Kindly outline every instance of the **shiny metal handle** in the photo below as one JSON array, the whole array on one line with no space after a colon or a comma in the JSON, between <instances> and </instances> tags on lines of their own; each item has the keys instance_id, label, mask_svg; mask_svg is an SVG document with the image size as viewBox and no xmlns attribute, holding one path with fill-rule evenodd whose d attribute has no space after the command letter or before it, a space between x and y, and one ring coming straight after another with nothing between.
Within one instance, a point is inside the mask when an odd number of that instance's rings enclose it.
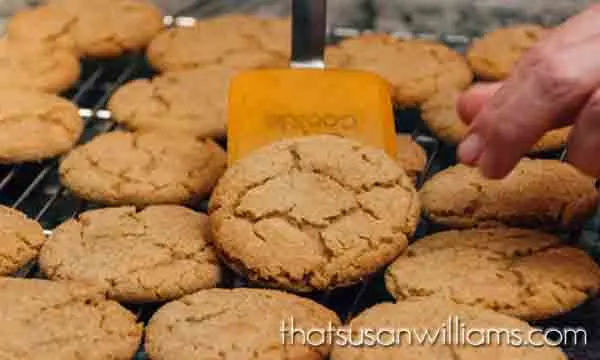
<instances>
[{"instance_id":1,"label":"shiny metal handle","mask_svg":"<svg viewBox=\"0 0 600 360\"><path fill-rule=\"evenodd\" d=\"M292 58L291 67L296 68L324 68L324 54L326 38L326 16L327 0L292 0Z\"/></svg>"}]
</instances>

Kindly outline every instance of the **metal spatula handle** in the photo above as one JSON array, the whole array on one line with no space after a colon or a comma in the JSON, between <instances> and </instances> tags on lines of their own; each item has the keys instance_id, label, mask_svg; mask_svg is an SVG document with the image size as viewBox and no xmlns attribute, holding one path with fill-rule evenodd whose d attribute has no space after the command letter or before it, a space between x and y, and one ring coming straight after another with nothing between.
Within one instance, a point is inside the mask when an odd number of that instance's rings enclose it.
<instances>
[{"instance_id":1,"label":"metal spatula handle","mask_svg":"<svg viewBox=\"0 0 600 360\"><path fill-rule=\"evenodd\" d=\"M326 38L326 16L327 0L292 0L292 57L291 68L324 68L324 54Z\"/></svg>"}]
</instances>

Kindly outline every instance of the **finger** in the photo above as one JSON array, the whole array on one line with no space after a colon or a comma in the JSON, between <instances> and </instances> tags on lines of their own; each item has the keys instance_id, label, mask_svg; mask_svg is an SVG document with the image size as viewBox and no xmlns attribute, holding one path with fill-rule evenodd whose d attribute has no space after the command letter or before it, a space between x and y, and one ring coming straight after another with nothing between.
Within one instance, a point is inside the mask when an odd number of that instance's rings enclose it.
<instances>
[{"instance_id":1,"label":"finger","mask_svg":"<svg viewBox=\"0 0 600 360\"><path fill-rule=\"evenodd\" d=\"M600 152L600 90L597 90L589 99L579 116L572 131L568 146L568 152L567 161L577 167L584 172L595 177L600 177L600 161L597 157Z\"/></svg>"},{"instance_id":2,"label":"finger","mask_svg":"<svg viewBox=\"0 0 600 360\"><path fill-rule=\"evenodd\" d=\"M485 104L496 92L502 85L502 83L495 83L491 84L476 84L460 96L457 106L458 112L463 122L469 125L472 121L481 110Z\"/></svg>"}]
</instances>

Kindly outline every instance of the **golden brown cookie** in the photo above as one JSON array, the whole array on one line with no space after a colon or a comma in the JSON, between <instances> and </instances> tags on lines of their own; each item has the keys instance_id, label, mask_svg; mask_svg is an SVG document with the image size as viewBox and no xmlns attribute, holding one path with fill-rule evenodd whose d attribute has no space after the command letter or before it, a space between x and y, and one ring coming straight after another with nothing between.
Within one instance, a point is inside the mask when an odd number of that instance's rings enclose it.
<instances>
[{"instance_id":1,"label":"golden brown cookie","mask_svg":"<svg viewBox=\"0 0 600 360\"><path fill-rule=\"evenodd\" d=\"M420 206L413 184L403 170L381 150L364 146L352 140L326 135L287 140L268 146L238 161L226 172L213 193L210 209L215 244L225 261L236 271L253 281L302 292L340 287L356 283L395 259L407 245L407 239L415 230L419 218Z\"/></svg>"},{"instance_id":2,"label":"golden brown cookie","mask_svg":"<svg viewBox=\"0 0 600 360\"><path fill-rule=\"evenodd\" d=\"M480 39L475 41L467 53L467 58L472 69L481 78L487 80L503 80L509 76L513 68L520 58L542 38L547 33L547 29L537 25L517 25L512 27L502 28L494 31L487 34Z\"/></svg>"},{"instance_id":3,"label":"golden brown cookie","mask_svg":"<svg viewBox=\"0 0 600 360\"><path fill-rule=\"evenodd\" d=\"M490 180L483 177L477 169L461 165L452 167L437 174L423 186L420 194L425 214L434 222L455 228L486 227L504 224L510 226L570 230L578 227L596 212L598 193L594 185L594 179L586 176L570 165L556 160L539 160L523 159L509 176L502 180Z\"/></svg>"},{"instance_id":4,"label":"golden brown cookie","mask_svg":"<svg viewBox=\"0 0 600 360\"><path fill-rule=\"evenodd\" d=\"M62 183L82 199L105 204L118 205L180 204L193 202L202 198L209 194L226 167L226 155L223 149L210 140L191 137L167 135L155 133L130 133L117 131L98 136L88 143L73 150L63 161L60 166L60 175Z\"/></svg>"},{"instance_id":5,"label":"golden brown cookie","mask_svg":"<svg viewBox=\"0 0 600 360\"><path fill-rule=\"evenodd\" d=\"M18 211L4 206L0 206L0 275L8 275L14 273L29 262L36 258L45 240L42 227L36 221L29 219L22 213Z\"/></svg>"},{"instance_id":6,"label":"golden brown cookie","mask_svg":"<svg viewBox=\"0 0 600 360\"><path fill-rule=\"evenodd\" d=\"M115 302L106 300L102 291L85 285L73 283L59 283L42 280L4 278L0 280L0 324L0 353L3 359L70 360L83 359L99 359L130 360L136 352L142 336L142 326L137 324L135 316Z\"/></svg>"},{"instance_id":7,"label":"golden brown cookie","mask_svg":"<svg viewBox=\"0 0 600 360\"><path fill-rule=\"evenodd\" d=\"M527 320L541 320L570 311L598 293L600 286L600 268L585 252L569 246L561 245L559 238L545 233L524 229L496 228L441 232L418 241L409 247L406 253L395 261L386 271L386 285L391 294L400 301L416 298L440 298L457 303L483 307Z\"/></svg>"},{"instance_id":8,"label":"golden brown cookie","mask_svg":"<svg viewBox=\"0 0 600 360\"><path fill-rule=\"evenodd\" d=\"M68 89L78 80L80 73L80 65L78 59L69 52L40 44L25 42L11 41L6 37L0 37L0 88L21 88L39 90L52 93L58 93Z\"/></svg>"},{"instance_id":9,"label":"golden brown cookie","mask_svg":"<svg viewBox=\"0 0 600 360\"><path fill-rule=\"evenodd\" d=\"M129 51L136 51L144 49L163 27L162 16L159 9L148 1L142 0L54 0L47 4L17 13L8 23L8 34L11 39L26 42L39 42L57 48L66 49L80 56L99 57L115 57Z\"/></svg>"},{"instance_id":10,"label":"golden brown cookie","mask_svg":"<svg viewBox=\"0 0 600 360\"><path fill-rule=\"evenodd\" d=\"M235 72L224 67L211 67L194 70L166 73L151 80L143 79L132 81L118 90L110 100L109 107L113 112L114 120L133 130L153 130L181 132L201 136L224 137L226 133L228 91L230 79Z\"/></svg>"},{"instance_id":11,"label":"golden brown cookie","mask_svg":"<svg viewBox=\"0 0 600 360\"><path fill-rule=\"evenodd\" d=\"M336 346L332 352L331 360L375 360L408 359L431 360L481 359L492 360L567 360L565 354L558 348L547 346L541 347L519 344L519 340L528 341L534 329L525 322L490 310L456 304L449 301L426 299L416 299L395 304L383 303L367 310L351 321L348 327L354 330L356 334L353 341L360 342L360 332L380 333L380 346ZM395 344L394 333L405 330L411 333L403 332L399 340L400 344ZM537 343L543 343L543 336L539 333L532 339ZM487 340L479 336L483 331L492 334ZM520 334L521 338L513 337L507 334ZM420 344L418 339L427 339L424 344ZM453 320L454 330L447 324ZM390 343L394 346L384 346Z\"/></svg>"},{"instance_id":12,"label":"golden brown cookie","mask_svg":"<svg viewBox=\"0 0 600 360\"><path fill-rule=\"evenodd\" d=\"M424 149L415 141L414 141L410 135L397 135L397 162L405 171L410 178L415 182L420 174L424 171L427 161L427 155Z\"/></svg>"},{"instance_id":13,"label":"golden brown cookie","mask_svg":"<svg viewBox=\"0 0 600 360\"><path fill-rule=\"evenodd\" d=\"M207 216L179 206L164 205L149 207L138 212L132 207L108 208L86 212L58 227L43 248L40 255L40 268L52 280L66 280L90 283L106 290L110 298L124 302L135 303L171 300L202 289L215 287L221 278L221 272L214 249L210 244L210 230Z\"/></svg>"},{"instance_id":14,"label":"golden brown cookie","mask_svg":"<svg viewBox=\"0 0 600 360\"><path fill-rule=\"evenodd\" d=\"M392 88L392 93L397 103L403 106L414 106L420 104L441 89L449 87L451 88L464 89L472 82L472 74L464 58L458 53L441 44L433 42L420 40L398 40L388 35L378 34L371 34L343 41L338 45L327 49L326 60L328 65L335 68L345 68L362 70L374 72L388 81Z\"/></svg>"},{"instance_id":15,"label":"golden brown cookie","mask_svg":"<svg viewBox=\"0 0 600 360\"><path fill-rule=\"evenodd\" d=\"M460 91L455 89L446 89L439 92L422 104L422 118L429 128L440 140L450 145L456 145L460 143L466 135L469 127L463 123L457 111L457 105L460 95ZM564 128L550 131L532 148L531 153L559 150L567 143L572 127L566 127Z\"/></svg>"},{"instance_id":16,"label":"golden brown cookie","mask_svg":"<svg viewBox=\"0 0 600 360\"><path fill-rule=\"evenodd\" d=\"M284 67L288 65L290 47L289 43L291 27L289 19L268 19L242 15L226 15L196 22L193 27L169 29L159 35L153 40L148 49L148 58L153 67L163 72L177 70L200 68L208 66L219 65L232 69L246 69L270 67Z\"/></svg>"},{"instance_id":17,"label":"golden brown cookie","mask_svg":"<svg viewBox=\"0 0 600 360\"><path fill-rule=\"evenodd\" d=\"M83 130L83 123L78 113L77 107L70 102L57 96L36 91L20 89L0 89L0 164L10 164L42 160L63 154L72 148L78 140Z\"/></svg>"},{"instance_id":18,"label":"golden brown cookie","mask_svg":"<svg viewBox=\"0 0 600 360\"><path fill-rule=\"evenodd\" d=\"M207 359L260 359L283 360L287 359L308 360L325 360L330 353L330 345L318 346L303 345L298 341L291 345L291 340L283 344L281 326L293 320L295 329L328 329L330 324L334 327L340 326L340 321L336 314L311 300L273 290L249 289L212 289L198 292L164 306L153 316L147 328L145 345L149 356L154 360Z\"/></svg>"}]
</instances>

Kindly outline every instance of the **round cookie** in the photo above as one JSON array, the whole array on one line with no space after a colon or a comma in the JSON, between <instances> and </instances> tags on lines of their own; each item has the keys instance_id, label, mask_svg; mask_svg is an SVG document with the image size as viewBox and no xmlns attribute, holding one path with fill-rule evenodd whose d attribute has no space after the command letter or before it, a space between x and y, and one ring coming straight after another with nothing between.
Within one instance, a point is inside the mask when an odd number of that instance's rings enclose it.
<instances>
[{"instance_id":1,"label":"round cookie","mask_svg":"<svg viewBox=\"0 0 600 360\"><path fill-rule=\"evenodd\" d=\"M444 89L433 96L422 104L421 109L421 117L431 131L441 140L447 144L452 145L456 145L460 143L466 135L468 131L468 126L463 123L457 110L457 105L461 92L455 89ZM536 153L559 150L567 143L572 127L566 127L564 128L550 131L543 136L532 148L531 153Z\"/></svg>"},{"instance_id":2,"label":"round cookie","mask_svg":"<svg viewBox=\"0 0 600 360\"><path fill-rule=\"evenodd\" d=\"M58 227L40 252L40 268L52 280L66 280L90 283L106 290L109 297L122 302L137 303L171 300L202 289L215 287L220 280L221 272L215 252L210 244L210 230L207 216L179 206L162 205L149 207L139 212L132 207L108 208L86 212Z\"/></svg>"},{"instance_id":3,"label":"round cookie","mask_svg":"<svg viewBox=\"0 0 600 360\"><path fill-rule=\"evenodd\" d=\"M467 58L470 65L474 72L481 78L487 80L504 80L509 76L513 68L522 56L531 48L546 34L548 30L538 25L517 25L512 27L502 28L494 31L487 34L480 39L474 41L467 53Z\"/></svg>"},{"instance_id":4,"label":"round cookie","mask_svg":"<svg viewBox=\"0 0 600 360\"><path fill-rule=\"evenodd\" d=\"M200 136L225 137L227 124L227 106L229 82L235 72L224 67L210 67L195 70L166 73L151 80L143 79L133 81L123 86L114 94L109 103L109 108L113 113L115 121L123 124L133 130L145 130L175 131Z\"/></svg>"},{"instance_id":5,"label":"round cookie","mask_svg":"<svg viewBox=\"0 0 600 360\"><path fill-rule=\"evenodd\" d=\"M53 93L58 93L68 89L80 78L80 65L77 57L66 51L48 46L26 42L11 41L6 37L0 37L0 88L24 88Z\"/></svg>"},{"instance_id":6,"label":"round cookie","mask_svg":"<svg viewBox=\"0 0 600 360\"><path fill-rule=\"evenodd\" d=\"M409 247L406 253L395 261L386 271L386 285L390 293L399 301L415 298L440 298L458 303L482 307L527 320L542 320L571 310L597 294L600 289L600 268L584 251L562 244L559 238L549 234L525 229L496 228L441 232L418 241Z\"/></svg>"},{"instance_id":7,"label":"round cookie","mask_svg":"<svg viewBox=\"0 0 600 360\"><path fill-rule=\"evenodd\" d=\"M396 158L399 165L404 169L407 174L415 183L419 175L424 171L427 161L427 155L424 149L409 135L403 135L401 134L397 136L397 154Z\"/></svg>"},{"instance_id":8,"label":"round cookie","mask_svg":"<svg viewBox=\"0 0 600 360\"><path fill-rule=\"evenodd\" d=\"M420 206L414 185L402 169L381 150L364 146L352 140L329 135L320 135L288 140L265 147L236 162L221 179L211 199L210 212L215 244L225 262L252 281L300 292L329 289L353 284L360 281L395 259L407 246L407 239L415 230L420 215Z\"/></svg>"},{"instance_id":9,"label":"round cookie","mask_svg":"<svg viewBox=\"0 0 600 360\"><path fill-rule=\"evenodd\" d=\"M378 34L371 34L343 41L338 45L327 48L326 61L330 67L362 70L374 72L388 81L392 88L392 94L398 104L402 106L414 106L420 104L442 88L449 88L465 89L472 81L472 74L465 60L460 54L441 44L422 40L398 40L388 35Z\"/></svg>"},{"instance_id":10,"label":"round cookie","mask_svg":"<svg viewBox=\"0 0 600 360\"><path fill-rule=\"evenodd\" d=\"M78 196L86 200L104 204L117 205L132 205L141 206L153 204L174 204L191 203L204 197L209 194L226 167L226 155L223 149L210 140L184 136L163 135L156 133L130 133L117 131L98 136L88 143L76 148L65 157L59 168L61 182Z\"/></svg>"},{"instance_id":11,"label":"round cookie","mask_svg":"<svg viewBox=\"0 0 600 360\"><path fill-rule=\"evenodd\" d=\"M163 27L162 16L159 9L148 1L138 0L55 0L47 4L17 13L8 23L8 34L11 39L26 42L40 42L56 48L66 49L80 56L105 58L119 56L129 51L136 51L144 49Z\"/></svg>"},{"instance_id":12,"label":"round cookie","mask_svg":"<svg viewBox=\"0 0 600 360\"><path fill-rule=\"evenodd\" d=\"M204 67L214 65L219 65L232 69L246 69L270 67L287 67L290 49L289 43L291 27L289 19L270 19L241 15L225 15L197 22L193 27L182 28L174 28L164 31L153 40L148 49L148 59L153 67L163 72Z\"/></svg>"},{"instance_id":13,"label":"round cookie","mask_svg":"<svg viewBox=\"0 0 600 360\"><path fill-rule=\"evenodd\" d=\"M22 213L18 211L4 206L0 206L0 275L8 275L14 273L29 262L36 258L45 240L42 227L36 221L29 219Z\"/></svg>"},{"instance_id":14,"label":"round cookie","mask_svg":"<svg viewBox=\"0 0 600 360\"><path fill-rule=\"evenodd\" d=\"M283 324L293 321L295 329L326 329L339 326L340 322L336 314L313 301L279 291L255 289L212 289L198 292L166 305L159 310L150 321L146 331L146 351L153 360L204 359L260 359L283 360L289 359L306 360L325 360L329 354L331 346L312 347L308 345L302 345L298 338L294 345L289 339L284 346L281 330Z\"/></svg>"},{"instance_id":15,"label":"round cookie","mask_svg":"<svg viewBox=\"0 0 600 360\"><path fill-rule=\"evenodd\" d=\"M394 359L444 360L469 359L507 360L567 360L565 354L558 348L547 346L542 347L530 346L515 346L519 341L502 330L518 331L525 340L535 329L523 321L489 310L457 304L448 301L427 299L416 299L395 304L385 303L377 305L367 310L351 321L348 327L356 331L381 331L380 335L390 334L390 329L410 329L411 335L403 333L400 338L401 344L392 344L395 346L336 346L332 352L331 360L371 360ZM461 329L455 328L452 337L439 337L437 342L429 340L422 344L417 341L427 332L432 335L430 339L435 339L435 334L440 334L440 329L453 319L459 319ZM490 330L488 334L499 334L490 336L489 344L479 346L485 339L481 339L482 330ZM393 339L383 337L384 345ZM540 336L533 339L541 343L544 339ZM450 336L450 327L443 327ZM355 339L361 341L357 334Z\"/></svg>"},{"instance_id":16,"label":"round cookie","mask_svg":"<svg viewBox=\"0 0 600 360\"><path fill-rule=\"evenodd\" d=\"M501 225L562 230L572 230L578 227L594 214L597 208L598 194L592 178L584 175L571 165L555 160L539 160L523 159L509 176L502 180L490 180L483 177L477 169L461 165L449 168L437 174L425 184L420 193L425 214L434 222L454 228L487 227Z\"/></svg>"},{"instance_id":17,"label":"round cookie","mask_svg":"<svg viewBox=\"0 0 600 360\"><path fill-rule=\"evenodd\" d=\"M10 164L42 160L63 154L72 148L78 140L83 130L83 122L80 117L76 106L70 102L55 95L24 89L0 89L0 164Z\"/></svg>"},{"instance_id":18,"label":"round cookie","mask_svg":"<svg viewBox=\"0 0 600 360\"><path fill-rule=\"evenodd\" d=\"M130 360L134 355L142 338L142 326L137 324L135 316L115 302L106 300L102 291L81 284L52 282L43 280L3 278L0 281L0 306L3 310L0 315L0 353L4 359L68 360L85 359L101 359Z\"/></svg>"}]
</instances>

